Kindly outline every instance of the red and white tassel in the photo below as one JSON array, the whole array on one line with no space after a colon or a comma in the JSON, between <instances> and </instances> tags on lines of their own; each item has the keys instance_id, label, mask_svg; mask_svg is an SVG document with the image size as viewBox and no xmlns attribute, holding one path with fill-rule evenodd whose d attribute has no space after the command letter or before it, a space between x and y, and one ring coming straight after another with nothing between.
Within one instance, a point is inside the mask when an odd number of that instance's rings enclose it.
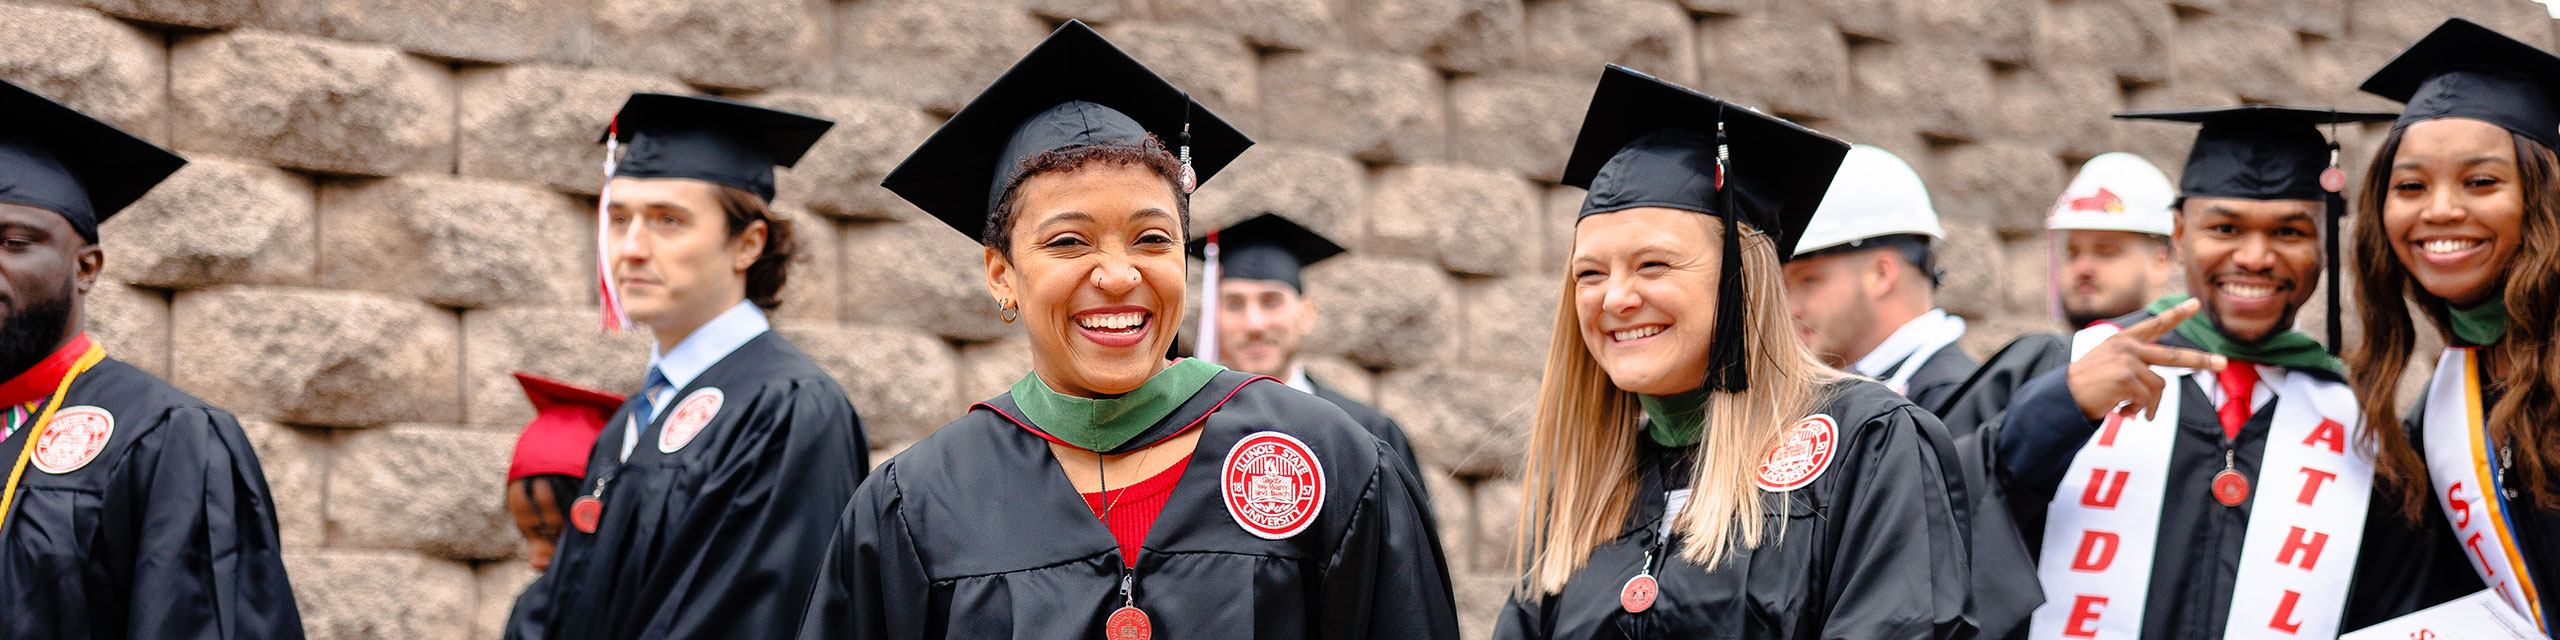
<instances>
[{"instance_id":1,"label":"red and white tassel","mask_svg":"<svg viewBox=\"0 0 2560 640\"><path fill-rule=\"evenodd\" d=\"M620 302L618 289L611 274L612 254L611 250L609 205L612 200L610 191L615 172L618 150L618 119L609 125L605 143L605 155L603 165L604 185L600 190L598 201L596 245L597 271L601 311L601 329L608 333L617 333L628 328L631 323Z\"/></svg>"}]
</instances>

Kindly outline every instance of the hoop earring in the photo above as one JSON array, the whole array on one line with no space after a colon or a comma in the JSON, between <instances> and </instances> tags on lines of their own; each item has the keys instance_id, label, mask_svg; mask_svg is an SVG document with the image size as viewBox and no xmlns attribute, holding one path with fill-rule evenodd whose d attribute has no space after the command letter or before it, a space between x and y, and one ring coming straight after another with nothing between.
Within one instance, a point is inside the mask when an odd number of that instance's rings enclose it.
<instances>
[{"instance_id":1,"label":"hoop earring","mask_svg":"<svg viewBox=\"0 0 2560 640\"><path fill-rule=\"evenodd\" d=\"M1015 323L1019 316L1017 308L1015 304L1008 300L1000 303L1000 318L1004 323L1009 324Z\"/></svg>"}]
</instances>

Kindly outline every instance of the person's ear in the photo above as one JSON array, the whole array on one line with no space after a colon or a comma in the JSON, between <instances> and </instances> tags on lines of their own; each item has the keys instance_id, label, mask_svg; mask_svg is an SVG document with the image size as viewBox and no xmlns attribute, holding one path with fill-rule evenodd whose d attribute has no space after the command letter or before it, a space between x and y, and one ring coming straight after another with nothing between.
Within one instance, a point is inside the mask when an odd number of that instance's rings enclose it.
<instances>
[{"instance_id":1,"label":"person's ear","mask_svg":"<svg viewBox=\"0 0 2560 640\"><path fill-rule=\"evenodd\" d=\"M104 265L104 255L101 246L95 243L90 243L77 250L74 254L74 265L75 289L78 294L85 295L91 292Z\"/></svg>"},{"instance_id":2,"label":"person's ear","mask_svg":"<svg viewBox=\"0 0 2560 640\"><path fill-rule=\"evenodd\" d=\"M734 272L743 274L758 260L762 257L767 240L768 226L764 220L757 220L750 223L732 242L732 268Z\"/></svg>"},{"instance_id":3,"label":"person's ear","mask_svg":"<svg viewBox=\"0 0 2560 640\"><path fill-rule=\"evenodd\" d=\"M1896 253L1892 251L1871 251L1868 258L1861 267L1861 281L1865 286L1865 295L1869 298L1878 298L1891 293L1896 287L1901 274Z\"/></svg>"},{"instance_id":4,"label":"person's ear","mask_svg":"<svg viewBox=\"0 0 2560 640\"><path fill-rule=\"evenodd\" d=\"M986 247L983 251L985 286L1000 308L1017 303L1013 281L1013 267L1000 250L993 247Z\"/></svg>"}]
</instances>

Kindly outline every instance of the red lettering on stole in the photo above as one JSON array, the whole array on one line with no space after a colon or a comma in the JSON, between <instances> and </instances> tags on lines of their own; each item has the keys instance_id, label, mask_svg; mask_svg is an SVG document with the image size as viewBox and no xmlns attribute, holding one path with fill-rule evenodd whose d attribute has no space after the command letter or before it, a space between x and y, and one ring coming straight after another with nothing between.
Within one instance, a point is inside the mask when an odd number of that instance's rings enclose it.
<instances>
[{"instance_id":1,"label":"red lettering on stole","mask_svg":"<svg viewBox=\"0 0 2560 640\"><path fill-rule=\"evenodd\" d=\"M2069 637L2094 638L2097 632L2094 626L2102 613L2098 610L2108 602L2108 598L2088 595L2076 595L2063 634Z\"/></svg>"},{"instance_id":2,"label":"red lettering on stole","mask_svg":"<svg viewBox=\"0 0 2560 640\"><path fill-rule=\"evenodd\" d=\"M2480 543L2483 538L2483 534L2479 532L2473 532L2464 539L2464 544L2475 556L2478 566L2482 568L2487 577L2493 578L2497 576L2496 565L2488 561L2480 548Z\"/></svg>"},{"instance_id":3,"label":"red lettering on stole","mask_svg":"<svg viewBox=\"0 0 2560 640\"><path fill-rule=\"evenodd\" d=\"M2125 413L2110 413L2104 422L2098 436L2097 442L2099 446L2112 447L2122 424L2125 420Z\"/></svg>"},{"instance_id":4,"label":"red lettering on stole","mask_svg":"<svg viewBox=\"0 0 2560 640\"><path fill-rule=\"evenodd\" d=\"M2305 484L2298 497L2298 503L2306 506L2313 505L2317 494L2322 485L2337 478L2336 474L2308 467L2304 467L2299 470L2306 478Z\"/></svg>"},{"instance_id":5,"label":"red lettering on stole","mask_svg":"<svg viewBox=\"0 0 2560 640\"><path fill-rule=\"evenodd\" d=\"M2112 560L2120 545L2120 535L2112 532L2092 530L2084 530L2081 542L2074 557L2072 569L2076 571L2104 571L2112 564Z\"/></svg>"},{"instance_id":6,"label":"red lettering on stole","mask_svg":"<svg viewBox=\"0 0 2560 640\"><path fill-rule=\"evenodd\" d=\"M2091 477L2082 497L2082 503L2085 507L2112 509L2116 506L2125 487L2129 473L2125 471L2114 471L2092 468Z\"/></svg>"},{"instance_id":7,"label":"red lettering on stole","mask_svg":"<svg viewBox=\"0 0 2560 640\"><path fill-rule=\"evenodd\" d=\"M2301 444L2308 445L2325 443L2332 453L2343 455L2345 434L2343 425L2331 419L2324 418Z\"/></svg>"},{"instance_id":8,"label":"red lettering on stole","mask_svg":"<svg viewBox=\"0 0 2560 640\"><path fill-rule=\"evenodd\" d=\"M2460 497L2463 491L2464 483L2457 481L2448 487L2446 491L2446 499L2453 511L2454 526L2459 530L2467 529L2471 514L2469 502Z\"/></svg>"},{"instance_id":9,"label":"red lettering on stole","mask_svg":"<svg viewBox=\"0 0 2560 640\"><path fill-rule=\"evenodd\" d=\"M2297 526L2291 528L2286 541L2280 549L2277 559L2279 563L2293 564L2305 570L2313 569L2330 536L2324 533L2314 532ZM2302 557L2300 563L2293 560L2298 554Z\"/></svg>"},{"instance_id":10,"label":"red lettering on stole","mask_svg":"<svg viewBox=\"0 0 2560 640\"><path fill-rule=\"evenodd\" d=\"M2301 598L2302 594L2292 590L2286 590L2283 596L2279 606L2270 622L2269 627L2287 634L2297 634L2301 626L2301 622L2293 620L2295 607Z\"/></svg>"}]
</instances>

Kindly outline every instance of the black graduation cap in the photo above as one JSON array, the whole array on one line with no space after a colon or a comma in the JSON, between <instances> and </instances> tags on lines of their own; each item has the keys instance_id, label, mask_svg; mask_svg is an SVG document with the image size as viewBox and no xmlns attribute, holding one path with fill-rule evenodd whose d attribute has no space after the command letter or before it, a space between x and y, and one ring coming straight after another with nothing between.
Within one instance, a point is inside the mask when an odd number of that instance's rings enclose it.
<instances>
[{"instance_id":1,"label":"black graduation cap","mask_svg":"<svg viewBox=\"0 0 2560 640\"><path fill-rule=\"evenodd\" d=\"M2247 105L2221 108L2139 111L2114 114L2118 118L2203 124L2191 148L2179 181L2181 197L2212 197L2263 200L2319 200L2331 191L2321 184L2322 174L2335 163L2335 146L2318 128L2323 125L2391 121L2397 114L2269 105Z\"/></svg>"},{"instance_id":2,"label":"black graduation cap","mask_svg":"<svg viewBox=\"0 0 2560 640\"><path fill-rule=\"evenodd\" d=\"M2319 125L2391 121L2397 114L2269 105L2246 105L2234 107L2181 110L2140 111L2115 114L2117 118L2157 120L2203 124L2180 176L2180 199L2199 196L2259 200L2314 200L2324 202L2324 260L2327 281L2327 349L2335 356L2342 341L2339 222L2348 212L2341 192L2346 178L2337 165L2337 143L2320 133Z\"/></svg>"},{"instance_id":3,"label":"black graduation cap","mask_svg":"<svg viewBox=\"0 0 2560 640\"><path fill-rule=\"evenodd\" d=\"M2494 124L2553 148L2560 150L2560 57L2469 21L2454 17L2445 22L2371 76L2360 86L2363 91L2407 104L2397 126L2425 120L2452 117L2477 119Z\"/></svg>"},{"instance_id":4,"label":"black graduation cap","mask_svg":"<svg viewBox=\"0 0 2560 640\"><path fill-rule=\"evenodd\" d=\"M86 241L98 242L97 225L124 209L186 163L184 158L52 100L5 81L0 81L0 113L8 114L9 124L0 133L0 202L40 208L62 215Z\"/></svg>"},{"instance_id":5,"label":"black graduation cap","mask_svg":"<svg viewBox=\"0 0 2560 640\"><path fill-rule=\"evenodd\" d=\"M958 112L884 178L882 185L966 235L988 241L988 219L1026 160L1046 151L1091 145L1139 145L1151 133L1163 144L1180 149L1193 173L1193 185L1204 183L1251 145L1252 140L1079 21L1068 21Z\"/></svg>"},{"instance_id":6,"label":"black graduation cap","mask_svg":"<svg viewBox=\"0 0 2560 640\"><path fill-rule=\"evenodd\" d=\"M828 120L713 97L634 92L620 110L604 136L628 143L612 175L639 178L682 178L699 180L751 191L770 203L774 196L774 166L792 167L834 123Z\"/></svg>"},{"instance_id":7,"label":"black graduation cap","mask_svg":"<svg viewBox=\"0 0 2560 640\"><path fill-rule=\"evenodd\" d=\"M1772 236L1780 261L1789 259L1850 147L1847 143L1795 124L1682 87L1618 65L1609 65L1604 71L1562 177L1565 184L1588 189L1580 217L1640 207L1665 207L1720 217L1724 222L1718 316L1709 354L1708 388L1721 391L1745 390L1743 325L1738 222Z\"/></svg>"},{"instance_id":8,"label":"black graduation cap","mask_svg":"<svg viewBox=\"0 0 2560 640\"><path fill-rule=\"evenodd\" d=\"M1221 278L1280 281L1303 292L1301 273L1303 268L1344 253L1346 249L1317 232L1275 213L1267 212L1212 233L1220 244ZM1189 252L1194 256L1204 257L1209 235L1188 242Z\"/></svg>"}]
</instances>

